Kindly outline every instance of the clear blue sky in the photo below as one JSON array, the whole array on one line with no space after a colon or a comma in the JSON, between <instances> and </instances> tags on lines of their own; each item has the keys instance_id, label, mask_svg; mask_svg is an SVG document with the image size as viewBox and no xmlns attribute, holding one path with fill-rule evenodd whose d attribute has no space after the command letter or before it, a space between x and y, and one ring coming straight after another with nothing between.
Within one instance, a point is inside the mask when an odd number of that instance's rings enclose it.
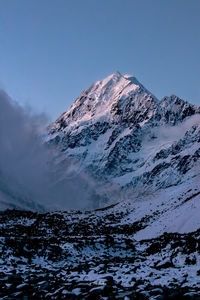
<instances>
[{"instance_id":1,"label":"clear blue sky","mask_svg":"<svg viewBox=\"0 0 200 300\"><path fill-rule=\"evenodd\" d=\"M133 74L151 91L159 98L168 95L175 94L193 103L200 105L200 0L194 0L0 0L0 88L4 89L15 99L21 103L30 105L37 111L46 111L52 119L56 118L71 105L81 92L95 81L103 78L116 71Z\"/></svg>"}]
</instances>

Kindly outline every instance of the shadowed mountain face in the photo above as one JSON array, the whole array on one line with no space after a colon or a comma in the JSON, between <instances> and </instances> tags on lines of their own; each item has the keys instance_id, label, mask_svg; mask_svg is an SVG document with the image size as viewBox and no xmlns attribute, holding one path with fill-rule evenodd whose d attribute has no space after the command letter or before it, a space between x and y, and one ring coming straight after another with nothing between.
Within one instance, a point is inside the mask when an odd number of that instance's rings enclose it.
<instances>
[{"instance_id":1,"label":"shadowed mountain face","mask_svg":"<svg viewBox=\"0 0 200 300\"><path fill-rule=\"evenodd\" d=\"M173 95L159 100L146 89L134 76L128 75L122 76L118 71L102 81L98 81L80 95L68 111L62 114L54 123L49 126L49 141L68 156L78 159L83 169L88 170L95 177L106 182L117 184L123 187L131 187L154 191L161 188L165 188L184 181L198 173L200 146L200 107L191 104Z\"/></svg>"}]
</instances>

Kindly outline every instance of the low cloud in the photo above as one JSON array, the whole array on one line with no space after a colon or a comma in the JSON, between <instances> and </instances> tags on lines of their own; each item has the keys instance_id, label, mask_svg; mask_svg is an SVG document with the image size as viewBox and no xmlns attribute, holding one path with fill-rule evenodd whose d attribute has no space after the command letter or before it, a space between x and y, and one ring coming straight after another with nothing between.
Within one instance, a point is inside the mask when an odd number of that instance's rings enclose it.
<instances>
[{"instance_id":1,"label":"low cloud","mask_svg":"<svg viewBox=\"0 0 200 300\"><path fill-rule=\"evenodd\" d=\"M46 210L59 209L65 210L73 208L80 209L98 206L98 200L95 204L95 199L97 199L95 182L90 176L82 172L75 172L78 168L78 164L67 158L60 153L55 152L52 147L44 143L46 123L47 118L44 114L36 115L14 102L4 91L0 91L0 208L17 208Z\"/></svg>"}]
</instances>

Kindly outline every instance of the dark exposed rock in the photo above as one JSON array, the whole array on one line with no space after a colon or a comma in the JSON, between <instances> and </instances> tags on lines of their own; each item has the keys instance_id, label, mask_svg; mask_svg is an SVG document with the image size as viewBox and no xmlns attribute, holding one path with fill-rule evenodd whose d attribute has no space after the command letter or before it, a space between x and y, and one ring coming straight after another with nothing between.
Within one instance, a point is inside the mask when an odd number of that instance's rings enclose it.
<instances>
[{"instance_id":1,"label":"dark exposed rock","mask_svg":"<svg viewBox=\"0 0 200 300\"><path fill-rule=\"evenodd\" d=\"M199 292L197 288L189 286L188 275L185 268L194 268L200 237L200 230L190 234L165 234L155 239L137 242L132 237L132 233L138 230L136 224L129 228L128 224L119 226L118 222L121 216L115 216L108 213L101 218L93 212L87 213L84 218L82 213L52 213L40 214L24 211L9 210L0 213L0 226L1 230L0 249L1 258L0 263L0 299L101 299L105 297L112 299L122 299L126 296L132 299L148 299L152 297L159 299L189 299L188 296L198 300ZM153 277L155 283L158 278L163 277L162 281L172 269L181 274L179 278L166 277L171 282L167 285L151 284ZM176 258L180 255L185 256L184 266L176 266ZM127 277L131 279L124 285L122 281ZM162 258L167 252L168 258L164 260ZM100 218L97 227L95 221ZM113 226L107 226L111 220ZM199 276L198 268L195 276ZM20 228L15 227L20 222ZM91 278L86 275L93 274ZM184 283L185 287L180 286Z\"/></svg>"}]
</instances>

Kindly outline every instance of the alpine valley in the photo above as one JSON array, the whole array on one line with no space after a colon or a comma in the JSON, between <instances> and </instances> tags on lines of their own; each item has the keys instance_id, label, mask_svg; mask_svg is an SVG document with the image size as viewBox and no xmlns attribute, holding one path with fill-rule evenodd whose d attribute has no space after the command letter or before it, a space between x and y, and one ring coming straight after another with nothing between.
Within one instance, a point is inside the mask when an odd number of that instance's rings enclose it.
<instances>
[{"instance_id":1,"label":"alpine valley","mask_svg":"<svg viewBox=\"0 0 200 300\"><path fill-rule=\"evenodd\" d=\"M200 299L200 136L200 107L189 103L174 95L159 100L150 92L132 75L122 75L117 72L104 79L95 83L81 94L68 111L63 113L55 122L49 125L44 143L54 151L56 165L55 172L57 181L70 180L73 184L79 200L79 207L73 197L68 210L42 212L39 208L22 210L20 206L10 209L2 210L0 214L0 280L1 284L0 295L1 299L155 299ZM87 200L84 194L84 187L92 190ZM1 200L9 195L1 187ZM65 169L69 159L72 163L70 171ZM80 175L84 183L80 185Z\"/></svg>"}]
</instances>

